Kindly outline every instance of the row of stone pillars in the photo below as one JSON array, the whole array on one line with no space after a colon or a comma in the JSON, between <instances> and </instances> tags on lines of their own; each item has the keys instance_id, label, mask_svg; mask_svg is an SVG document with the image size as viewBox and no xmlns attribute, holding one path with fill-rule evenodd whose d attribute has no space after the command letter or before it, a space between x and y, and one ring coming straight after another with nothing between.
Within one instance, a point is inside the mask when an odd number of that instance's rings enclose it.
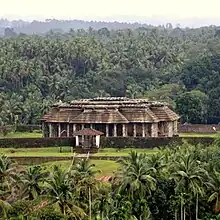
<instances>
[{"instance_id":1,"label":"row of stone pillars","mask_svg":"<svg viewBox=\"0 0 220 220\"><path fill-rule=\"evenodd\" d=\"M66 132L68 134L65 136L69 137L70 135L70 127L71 125L73 126L72 128L73 134L76 130L76 124L70 124L66 124L66 130L61 131L61 125L59 122L58 127L58 137L60 137L62 136L62 132ZM150 131L151 129L150 136L153 137L158 137L158 123L153 123L152 122ZM127 124L122 124L122 136L124 137L128 136L128 128ZM148 124L144 123L142 125L142 135L140 136L145 137L146 135L147 125ZM137 136L137 124L134 123L133 125L133 129L132 136L135 137ZM113 130L112 135L115 137L117 137L117 124L113 124ZM53 126L50 122L49 125L49 137L53 137ZM109 133L109 124L107 124L106 123L105 128L106 137L110 136ZM85 129L85 125L80 123L81 129ZM91 123L88 127L93 128L93 126Z\"/></svg>"}]
</instances>

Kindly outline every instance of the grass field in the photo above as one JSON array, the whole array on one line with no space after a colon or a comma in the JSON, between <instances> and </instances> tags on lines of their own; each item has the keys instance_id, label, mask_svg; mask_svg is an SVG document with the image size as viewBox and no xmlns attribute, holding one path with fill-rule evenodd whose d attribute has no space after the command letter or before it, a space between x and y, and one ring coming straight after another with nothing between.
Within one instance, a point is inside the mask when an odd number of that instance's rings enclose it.
<instances>
[{"instance_id":1,"label":"grass field","mask_svg":"<svg viewBox=\"0 0 220 220\"><path fill-rule=\"evenodd\" d=\"M26 132L16 132L12 133L9 133L5 136L0 135L0 138L40 138L42 137L42 133L38 133L34 132L30 133Z\"/></svg>"},{"instance_id":2,"label":"grass field","mask_svg":"<svg viewBox=\"0 0 220 220\"><path fill-rule=\"evenodd\" d=\"M0 154L4 154L8 156L71 156L74 154L69 150L71 150L70 147L62 147L62 152L60 152L60 148L58 147L50 147L46 148L21 148L17 149L11 148L0 148ZM133 150L137 151L138 152L144 152L148 154L152 154L156 152L158 150L156 149L135 149L129 148L118 151L118 149L110 148L104 148L106 149L102 149L97 153L92 155L99 156L127 156L130 151Z\"/></svg>"},{"instance_id":3,"label":"grass field","mask_svg":"<svg viewBox=\"0 0 220 220\"><path fill-rule=\"evenodd\" d=\"M48 147L46 148L21 148L17 149L11 148L0 148L0 153L9 156L27 156L25 157L32 156L72 156L73 154L70 147ZM149 154L153 154L159 150L157 149L136 149L128 148L119 150L114 148L106 148L101 150L97 153L92 155L97 156L126 156L133 150L137 151L137 152L141 153L141 152ZM111 175L116 171L119 166L119 164L113 161L103 160L91 160L91 164L95 164L94 170L100 170L101 172L97 174L97 177ZM34 132L32 133L26 133L17 132L15 133L10 133L5 136L0 136L0 138L41 138L43 134ZM62 167L62 169L68 169L72 161L55 161L42 164L49 172L55 164ZM179 137L216 137L218 134L210 134L188 133L181 133Z\"/></svg>"},{"instance_id":4,"label":"grass field","mask_svg":"<svg viewBox=\"0 0 220 220\"><path fill-rule=\"evenodd\" d=\"M220 135L220 133L180 133L180 137L215 137L219 135Z\"/></svg>"},{"instance_id":5,"label":"grass field","mask_svg":"<svg viewBox=\"0 0 220 220\"><path fill-rule=\"evenodd\" d=\"M101 160L91 160L90 163L95 165L94 170L95 170L99 171L96 176L98 177L111 175L117 170L120 165L117 163L113 161ZM42 164L40 165L45 168L47 169L45 170L51 171L53 166L55 165L58 166L62 166L60 167L64 170L67 170L71 164L71 161L57 161L55 162L50 162Z\"/></svg>"}]
</instances>

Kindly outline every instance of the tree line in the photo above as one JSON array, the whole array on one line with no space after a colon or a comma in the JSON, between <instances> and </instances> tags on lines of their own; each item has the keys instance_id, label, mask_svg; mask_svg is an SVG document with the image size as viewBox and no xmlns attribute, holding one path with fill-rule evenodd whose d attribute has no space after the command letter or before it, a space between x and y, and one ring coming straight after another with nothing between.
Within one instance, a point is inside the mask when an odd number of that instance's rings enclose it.
<instances>
[{"instance_id":1,"label":"tree line","mask_svg":"<svg viewBox=\"0 0 220 220\"><path fill-rule=\"evenodd\" d=\"M148 220L179 220L192 219L215 220L219 219L220 207L220 165L219 161L220 149L220 142L218 138L213 146L208 148L204 147L192 146L186 143L180 146L162 149L154 154L148 155L144 153L138 154L132 150L127 159L122 159L117 162L121 165L108 183L104 183L96 178L97 171L87 159L79 160L74 160L68 169L64 169L59 166L54 166L50 171L38 165L25 168L18 165L5 156L0 156L0 213L1 219L11 220L15 219L44 220L74 219L115 220L135 220L139 219Z\"/></svg>"},{"instance_id":2,"label":"tree line","mask_svg":"<svg viewBox=\"0 0 220 220\"><path fill-rule=\"evenodd\" d=\"M166 26L131 29L111 30L104 28L96 30L90 27L87 31L83 29L71 30L65 33L57 31L51 31L43 36L19 34L0 38L0 121L1 125L10 124L37 124L42 116L54 102L63 101L68 101L79 98L91 98L99 96L126 96L132 98L148 98L152 100L161 100L169 102L180 115L183 122L194 123L218 123L220 119L220 64L220 32L218 27L213 26L194 29L186 28L176 28L168 25Z\"/></svg>"}]
</instances>

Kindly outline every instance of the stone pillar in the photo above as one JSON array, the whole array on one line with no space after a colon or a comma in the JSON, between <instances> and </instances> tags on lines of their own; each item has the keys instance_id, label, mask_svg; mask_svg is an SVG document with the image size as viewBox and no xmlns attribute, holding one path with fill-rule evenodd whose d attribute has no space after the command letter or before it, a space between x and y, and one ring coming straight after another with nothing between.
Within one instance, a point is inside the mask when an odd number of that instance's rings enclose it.
<instances>
[{"instance_id":1,"label":"stone pillar","mask_svg":"<svg viewBox=\"0 0 220 220\"><path fill-rule=\"evenodd\" d=\"M145 137L145 125L146 124L142 123L142 137Z\"/></svg>"},{"instance_id":2,"label":"stone pillar","mask_svg":"<svg viewBox=\"0 0 220 220\"><path fill-rule=\"evenodd\" d=\"M97 135L96 138L96 147L99 148L100 142L100 135Z\"/></svg>"},{"instance_id":3,"label":"stone pillar","mask_svg":"<svg viewBox=\"0 0 220 220\"><path fill-rule=\"evenodd\" d=\"M125 134L127 138L128 135L128 124L125 124Z\"/></svg>"},{"instance_id":4,"label":"stone pillar","mask_svg":"<svg viewBox=\"0 0 220 220\"><path fill-rule=\"evenodd\" d=\"M93 124L90 124L90 128L93 129Z\"/></svg>"},{"instance_id":5,"label":"stone pillar","mask_svg":"<svg viewBox=\"0 0 220 220\"><path fill-rule=\"evenodd\" d=\"M75 141L76 139L76 146L79 146L79 136L76 136Z\"/></svg>"},{"instance_id":6,"label":"stone pillar","mask_svg":"<svg viewBox=\"0 0 220 220\"><path fill-rule=\"evenodd\" d=\"M160 135L165 135L165 126L164 122L161 122L160 131ZM159 129L159 128L158 127L158 129Z\"/></svg>"},{"instance_id":7,"label":"stone pillar","mask_svg":"<svg viewBox=\"0 0 220 220\"><path fill-rule=\"evenodd\" d=\"M70 132L69 126L70 126L68 122L67 127L67 137L71 136L70 135L70 133L69 130Z\"/></svg>"},{"instance_id":8,"label":"stone pillar","mask_svg":"<svg viewBox=\"0 0 220 220\"><path fill-rule=\"evenodd\" d=\"M76 124L73 124L73 134L76 130Z\"/></svg>"},{"instance_id":9,"label":"stone pillar","mask_svg":"<svg viewBox=\"0 0 220 220\"><path fill-rule=\"evenodd\" d=\"M133 124L133 137L136 137L136 124Z\"/></svg>"},{"instance_id":10,"label":"stone pillar","mask_svg":"<svg viewBox=\"0 0 220 220\"><path fill-rule=\"evenodd\" d=\"M114 132L113 136L116 137L117 137L117 124L114 124Z\"/></svg>"},{"instance_id":11,"label":"stone pillar","mask_svg":"<svg viewBox=\"0 0 220 220\"><path fill-rule=\"evenodd\" d=\"M145 137L148 137L152 135L150 134L149 133L149 124L147 123L145 123Z\"/></svg>"},{"instance_id":12,"label":"stone pillar","mask_svg":"<svg viewBox=\"0 0 220 220\"><path fill-rule=\"evenodd\" d=\"M84 144L84 136L82 136L82 144ZM81 129L85 129L83 128L85 127L83 123L81 126Z\"/></svg>"},{"instance_id":13,"label":"stone pillar","mask_svg":"<svg viewBox=\"0 0 220 220\"><path fill-rule=\"evenodd\" d=\"M53 136L52 131L53 133L52 129L52 125L53 124L49 123L49 136L50 138L53 137Z\"/></svg>"},{"instance_id":14,"label":"stone pillar","mask_svg":"<svg viewBox=\"0 0 220 220\"><path fill-rule=\"evenodd\" d=\"M45 123L43 121L42 126L42 136L43 138L46 137L45 132Z\"/></svg>"},{"instance_id":15,"label":"stone pillar","mask_svg":"<svg viewBox=\"0 0 220 220\"><path fill-rule=\"evenodd\" d=\"M82 124L81 127L81 129L84 129L84 124Z\"/></svg>"},{"instance_id":16,"label":"stone pillar","mask_svg":"<svg viewBox=\"0 0 220 220\"><path fill-rule=\"evenodd\" d=\"M61 125L62 124L58 123L58 137L61 137Z\"/></svg>"},{"instance_id":17,"label":"stone pillar","mask_svg":"<svg viewBox=\"0 0 220 220\"><path fill-rule=\"evenodd\" d=\"M106 137L110 136L109 135L109 124L106 124Z\"/></svg>"},{"instance_id":18,"label":"stone pillar","mask_svg":"<svg viewBox=\"0 0 220 220\"><path fill-rule=\"evenodd\" d=\"M177 120L173 122L173 127L174 125L173 129L174 127L174 135L178 135L178 121Z\"/></svg>"},{"instance_id":19,"label":"stone pillar","mask_svg":"<svg viewBox=\"0 0 220 220\"><path fill-rule=\"evenodd\" d=\"M169 122L167 123L168 129L168 137L173 137L173 122Z\"/></svg>"},{"instance_id":20,"label":"stone pillar","mask_svg":"<svg viewBox=\"0 0 220 220\"><path fill-rule=\"evenodd\" d=\"M126 124L123 124L122 127L122 136L125 137L127 136L127 131Z\"/></svg>"},{"instance_id":21,"label":"stone pillar","mask_svg":"<svg viewBox=\"0 0 220 220\"><path fill-rule=\"evenodd\" d=\"M151 128L151 137L158 137L158 123L152 123Z\"/></svg>"}]
</instances>

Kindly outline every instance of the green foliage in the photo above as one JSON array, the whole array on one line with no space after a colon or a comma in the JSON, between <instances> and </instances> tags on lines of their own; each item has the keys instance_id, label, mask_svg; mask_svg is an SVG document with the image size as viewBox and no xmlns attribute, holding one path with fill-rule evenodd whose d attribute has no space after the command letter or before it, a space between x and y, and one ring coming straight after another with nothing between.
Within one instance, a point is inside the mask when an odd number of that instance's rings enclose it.
<instances>
[{"instance_id":1,"label":"green foliage","mask_svg":"<svg viewBox=\"0 0 220 220\"><path fill-rule=\"evenodd\" d=\"M0 201L1 219L41 219L95 219L126 220L146 219L147 220L168 220L173 219L177 220L190 219L218 219L220 212L220 149L217 140L213 146L192 145L184 141L181 146L176 145L158 150L155 154L138 153L134 151L130 152L127 158L118 160L119 168L109 180L107 184L95 178L99 169L95 169L95 163L86 159L78 160L74 157L72 162L68 167L62 168L57 164L47 173L44 168L49 165L28 167L20 167L5 156L0 156Z\"/></svg>"},{"instance_id":2,"label":"green foliage","mask_svg":"<svg viewBox=\"0 0 220 220\"><path fill-rule=\"evenodd\" d=\"M50 207L46 207L40 210L38 214L38 218L41 220L65 220L65 216L61 213L53 209L55 208L52 206Z\"/></svg>"},{"instance_id":3,"label":"green foliage","mask_svg":"<svg viewBox=\"0 0 220 220\"><path fill-rule=\"evenodd\" d=\"M15 127L15 131L18 132L33 132L40 131L41 130L41 126L39 125L16 125Z\"/></svg>"},{"instance_id":4,"label":"green foliage","mask_svg":"<svg viewBox=\"0 0 220 220\"><path fill-rule=\"evenodd\" d=\"M168 25L167 27L156 27L140 28L132 30L109 30L105 28L98 30L72 30L67 33L52 31L45 36L36 36L19 35L9 38L0 38L0 124L38 124L43 114L47 112L51 104L60 100L67 101L78 98L89 98L99 96L125 96L133 98L146 97L153 99L163 99L174 106L178 99L179 104L177 110L183 117L183 121L203 123L218 123L220 118L220 104L219 96L220 90L219 50L220 40L218 36L219 29L213 26L194 29L173 28ZM198 90L207 95L208 101L204 103L204 97L197 97L191 101L200 102L198 107L188 103L188 112L184 108L183 101L187 92ZM194 115L189 118L189 113ZM12 29L7 30L13 33Z\"/></svg>"},{"instance_id":5,"label":"green foliage","mask_svg":"<svg viewBox=\"0 0 220 220\"><path fill-rule=\"evenodd\" d=\"M217 135L215 138L214 144L220 149L220 135Z\"/></svg>"},{"instance_id":6,"label":"green foliage","mask_svg":"<svg viewBox=\"0 0 220 220\"><path fill-rule=\"evenodd\" d=\"M20 216L21 215L25 216L26 215L30 212L31 208L31 204L32 205L30 201L22 200L20 200L18 201L12 205L11 209L8 212L8 216L9 218L16 217Z\"/></svg>"},{"instance_id":7,"label":"green foliage","mask_svg":"<svg viewBox=\"0 0 220 220\"><path fill-rule=\"evenodd\" d=\"M182 120L186 122L197 123L205 123L207 122L208 104L207 106L208 100L208 96L202 92L197 90L192 90L194 91L184 93L179 96L176 101L176 108L182 117Z\"/></svg>"}]
</instances>

